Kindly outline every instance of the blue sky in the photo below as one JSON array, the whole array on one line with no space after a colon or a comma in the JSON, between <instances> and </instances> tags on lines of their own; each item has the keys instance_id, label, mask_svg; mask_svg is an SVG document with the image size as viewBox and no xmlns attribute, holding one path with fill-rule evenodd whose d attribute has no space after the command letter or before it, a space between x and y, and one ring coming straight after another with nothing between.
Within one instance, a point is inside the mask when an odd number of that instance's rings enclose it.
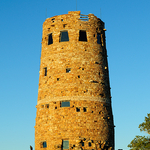
<instances>
[{"instance_id":1,"label":"blue sky","mask_svg":"<svg viewBox=\"0 0 150 150\"><path fill-rule=\"evenodd\" d=\"M34 129L36 113L36 109L38 90L39 70L42 33L42 25L46 18L57 15L66 14L70 11L76 11L76 0L16 0L0 0L0 83L0 150L29 150L30 145L34 146ZM77 0L77 10L80 10L82 14L87 14L92 13L101 18L105 22L106 32L106 43L108 54L109 72L112 97L112 106L114 118L115 130L115 150L119 149L128 150L127 146L136 135L145 135L138 128L139 124L144 121L144 117L150 112L150 78L150 24L150 0L92 0Z\"/></svg>"}]
</instances>

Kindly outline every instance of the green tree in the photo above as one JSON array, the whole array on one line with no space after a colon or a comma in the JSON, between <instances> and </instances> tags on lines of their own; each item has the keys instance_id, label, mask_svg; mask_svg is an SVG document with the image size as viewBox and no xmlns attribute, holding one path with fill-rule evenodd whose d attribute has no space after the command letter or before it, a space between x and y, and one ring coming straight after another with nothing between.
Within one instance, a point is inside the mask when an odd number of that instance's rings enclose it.
<instances>
[{"instance_id":1,"label":"green tree","mask_svg":"<svg viewBox=\"0 0 150 150\"><path fill-rule=\"evenodd\" d=\"M145 121L139 125L140 131L146 131L149 135L150 133L150 113L146 115L149 117L145 117Z\"/></svg>"},{"instance_id":2,"label":"green tree","mask_svg":"<svg viewBox=\"0 0 150 150\"><path fill-rule=\"evenodd\" d=\"M148 135L147 137L143 136L137 136L130 142L131 143L127 146L130 147L130 150L150 150L150 138ZM150 114L147 114L148 117L145 117L145 118L144 122L139 125L140 131L144 131L149 134L150 134Z\"/></svg>"}]
</instances>

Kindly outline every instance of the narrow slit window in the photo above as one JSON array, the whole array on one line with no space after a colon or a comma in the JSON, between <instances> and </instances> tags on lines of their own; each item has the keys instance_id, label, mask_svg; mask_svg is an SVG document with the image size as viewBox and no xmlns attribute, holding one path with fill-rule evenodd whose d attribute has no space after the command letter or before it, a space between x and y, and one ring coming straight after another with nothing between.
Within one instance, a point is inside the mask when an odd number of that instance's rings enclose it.
<instances>
[{"instance_id":1,"label":"narrow slit window","mask_svg":"<svg viewBox=\"0 0 150 150\"><path fill-rule=\"evenodd\" d=\"M61 107L70 107L70 101L62 101L61 103Z\"/></svg>"},{"instance_id":2,"label":"narrow slit window","mask_svg":"<svg viewBox=\"0 0 150 150\"><path fill-rule=\"evenodd\" d=\"M53 44L53 40L52 33L48 35L48 45Z\"/></svg>"},{"instance_id":3,"label":"narrow slit window","mask_svg":"<svg viewBox=\"0 0 150 150\"><path fill-rule=\"evenodd\" d=\"M44 76L47 76L47 67L45 67L44 70Z\"/></svg>"},{"instance_id":4,"label":"narrow slit window","mask_svg":"<svg viewBox=\"0 0 150 150\"><path fill-rule=\"evenodd\" d=\"M62 31L60 34L60 42L70 41L69 40L68 31Z\"/></svg>"},{"instance_id":5,"label":"narrow slit window","mask_svg":"<svg viewBox=\"0 0 150 150\"><path fill-rule=\"evenodd\" d=\"M87 41L87 38L86 31L80 30L79 33L79 41Z\"/></svg>"},{"instance_id":6,"label":"narrow slit window","mask_svg":"<svg viewBox=\"0 0 150 150\"><path fill-rule=\"evenodd\" d=\"M69 149L69 140L64 140L62 141L63 149L64 150L65 149Z\"/></svg>"},{"instance_id":7,"label":"narrow slit window","mask_svg":"<svg viewBox=\"0 0 150 150\"><path fill-rule=\"evenodd\" d=\"M101 34L99 33L97 33L97 43L100 44L101 44Z\"/></svg>"},{"instance_id":8,"label":"narrow slit window","mask_svg":"<svg viewBox=\"0 0 150 150\"><path fill-rule=\"evenodd\" d=\"M85 107L83 107L83 112L87 112L87 108Z\"/></svg>"}]
</instances>

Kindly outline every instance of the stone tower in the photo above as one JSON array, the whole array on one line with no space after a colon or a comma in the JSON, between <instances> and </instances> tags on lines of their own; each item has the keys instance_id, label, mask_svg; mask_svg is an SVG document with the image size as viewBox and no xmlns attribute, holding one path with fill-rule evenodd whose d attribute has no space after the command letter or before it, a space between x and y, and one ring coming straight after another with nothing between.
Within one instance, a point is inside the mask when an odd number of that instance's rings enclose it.
<instances>
[{"instance_id":1,"label":"stone tower","mask_svg":"<svg viewBox=\"0 0 150 150\"><path fill-rule=\"evenodd\" d=\"M92 14L86 15L81 15L79 11L72 11L67 14L56 16L46 19L43 25L42 45L40 71L37 108L35 131L35 150L109 150L114 150L114 128L112 111L108 68L106 47L105 40L105 33L104 22Z\"/></svg>"}]
</instances>

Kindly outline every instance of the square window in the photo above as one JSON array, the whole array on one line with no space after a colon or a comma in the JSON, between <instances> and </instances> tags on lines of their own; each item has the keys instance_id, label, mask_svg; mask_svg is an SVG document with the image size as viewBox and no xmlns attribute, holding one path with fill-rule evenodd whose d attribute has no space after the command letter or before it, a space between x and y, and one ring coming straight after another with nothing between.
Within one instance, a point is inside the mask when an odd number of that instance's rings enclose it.
<instances>
[{"instance_id":1,"label":"square window","mask_svg":"<svg viewBox=\"0 0 150 150\"><path fill-rule=\"evenodd\" d=\"M97 43L100 44L101 44L101 34L99 33L97 33Z\"/></svg>"},{"instance_id":2,"label":"square window","mask_svg":"<svg viewBox=\"0 0 150 150\"><path fill-rule=\"evenodd\" d=\"M60 34L60 42L70 41L69 40L68 31L62 31Z\"/></svg>"},{"instance_id":3,"label":"square window","mask_svg":"<svg viewBox=\"0 0 150 150\"><path fill-rule=\"evenodd\" d=\"M63 140L63 149L69 149L69 141L67 140Z\"/></svg>"},{"instance_id":4,"label":"square window","mask_svg":"<svg viewBox=\"0 0 150 150\"><path fill-rule=\"evenodd\" d=\"M87 38L86 31L84 31L80 30L79 33L79 41L87 41Z\"/></svg>"},{"instance_id":5,"label":"square window","mask_svg":"<svg viewBox=\"0 0 150 150\"><path fill-rule=\"evenodd\" d=\"M71 68L67 68L66 71L66 73L70 73L71 72Z\"/></svg>"},{"instance_id":6,"label":"square window","mask_svg":"<svg viewBox=\"0 0 150 150\"><path fill-rule=\"evenodd\" d=\"M61 107L70 107L70 101L62 101L61 103Z\"/></svg>"},{"instance_id":7,"label":"square window","mask_svg":"<svg viewBox=\"0 0 150 150\"><path fill-rule=\"evenodd\" d=\"M53 42L52 33L48 35L48 45L53 44Z\"/></svg>"}]
</instances>

